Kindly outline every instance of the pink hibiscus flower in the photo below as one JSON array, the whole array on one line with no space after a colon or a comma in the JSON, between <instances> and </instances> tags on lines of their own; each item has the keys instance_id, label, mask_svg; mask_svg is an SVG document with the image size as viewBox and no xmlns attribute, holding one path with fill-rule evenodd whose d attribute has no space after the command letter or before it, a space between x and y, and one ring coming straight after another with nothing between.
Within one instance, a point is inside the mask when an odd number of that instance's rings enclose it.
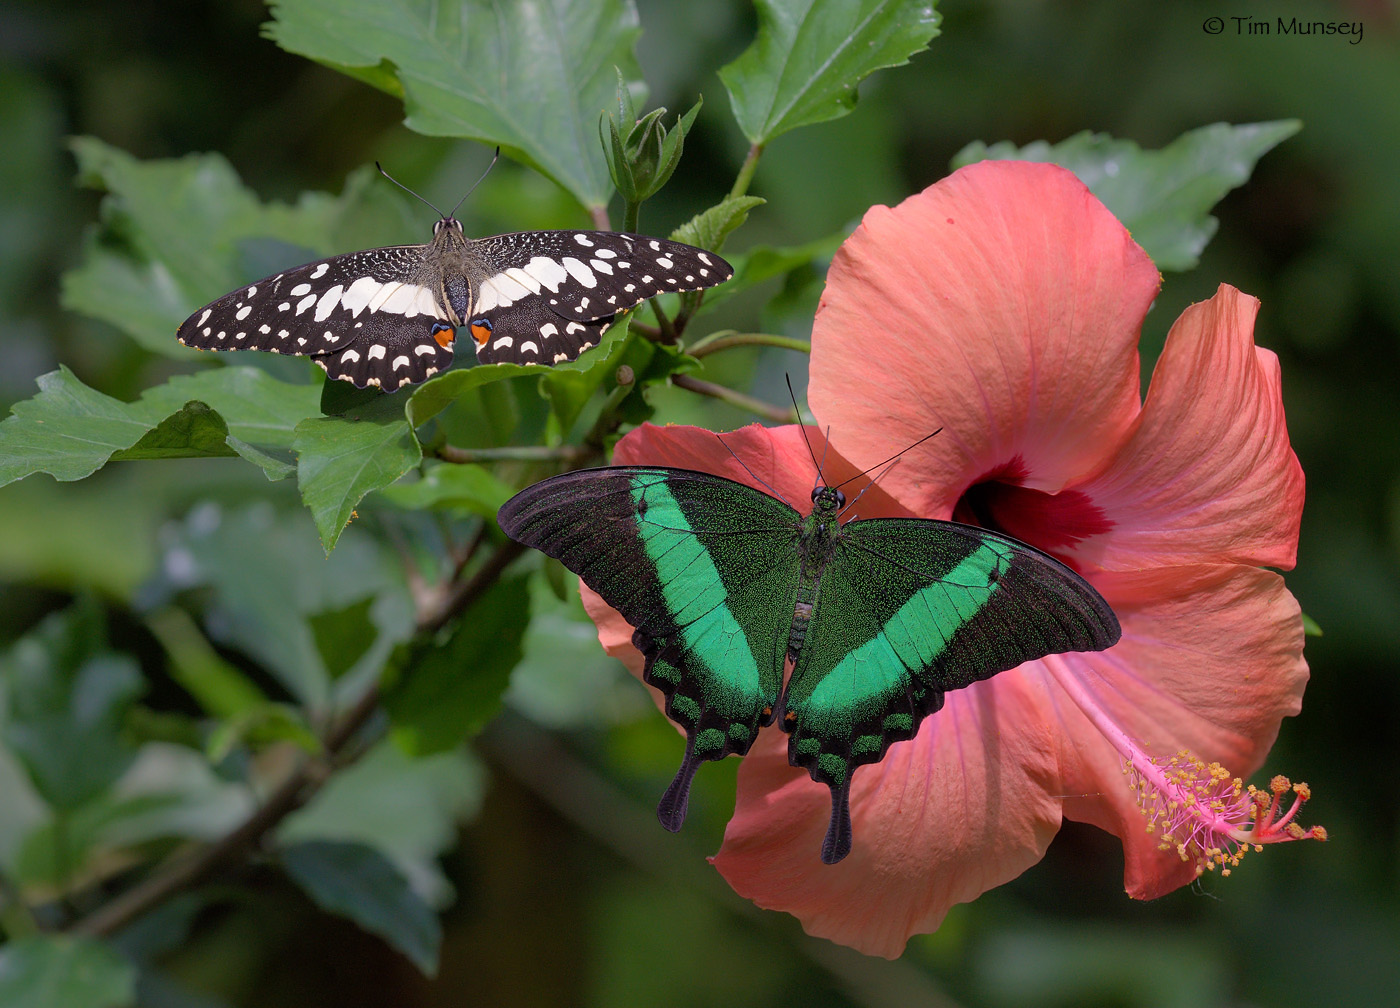
<instances>
[{"instance_id":1,"label":"pink hibiscus flower","mask_svg":"<svg viewBox=\"0 0 1400 1008\"><path fill-rule=\"evenodd\" d=\"M1071 173L1052 165L986 161L964 169L894 208L874 206L834 259L813 330L809 405L832 441L806 429L833 485L944 428L902 457L854 507L860 517L905 516L961 520L1004 531L1060 558L1082 573L1112 605L1123 626L1123 640L1106 652L1049 656L951 693L913 738L854 774L850 799L855 845L845 861L827 866L816 857L831 814L827 788L787 762L787 736L775 727L762 731L739 769L737 805L714 863L740 895L799 917L807 931L879 956L897 957L912 934L935 930L950 907L1013 878L1040 859L1065 817L1094 824L1122 838L1128 895L1155 898L1218 866L1227 872L1249 846L1326 834L1293 821L1308 789L1276 777L1267 792L1244 787L1237 777L1260 768L1284 717L1298 712L1307 675L1300 609L1272 568L1294 564L1304 480L1286 435L1276 357L1251 340L1257 301L1227 285L1176 321L1143 402L1139 394L1138 333L1159 284L1157 270L1116 219ZM748 427L724 437L694 428L644 426L621 439L614 462L700 468L752 485L763 480L790 501L807 501L815 476L801 429ZM604 646L641 674L630 627L585 587L582 591Z\"/></svg>"}]
</instances>

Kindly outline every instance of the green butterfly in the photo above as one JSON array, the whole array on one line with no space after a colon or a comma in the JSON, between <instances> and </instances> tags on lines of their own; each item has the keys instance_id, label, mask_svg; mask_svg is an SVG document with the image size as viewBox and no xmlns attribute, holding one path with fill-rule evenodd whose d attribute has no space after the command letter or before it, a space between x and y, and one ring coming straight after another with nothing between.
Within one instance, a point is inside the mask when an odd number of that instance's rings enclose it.
<instances>
[{"instance_id":1,"label":"green butterfly","mask_svg":"<svg viewBox=\"0 0 1400 1008\"><path fill-rule=\"evenodd\" d=\"M820 856L828 865L844 859L853 845L848 796L855 767L880 760L892 743L913 738L922 719L942 707L945 694L1047 654L1108 649L1122 634L1113 610L1081 576L1047 554L1005 535L953 522L906 517L840 521L846 497L837 486L816 485L807 517L771 495L711 473L652 466L617 466L576 471L542 481L518 493L501 508L497 519L507 535L564 563L636 628L632 641L645 657L644 680L666 694L666 714L687 733L684 761L657 807L662 826L677 832L685 816L691 782L701 762L747 752L761 727L776 721L789 736L789 761L831 789L833 811ZM783 677L787 659L795 663L785 687Z\"/></svg>"}]
</instances>

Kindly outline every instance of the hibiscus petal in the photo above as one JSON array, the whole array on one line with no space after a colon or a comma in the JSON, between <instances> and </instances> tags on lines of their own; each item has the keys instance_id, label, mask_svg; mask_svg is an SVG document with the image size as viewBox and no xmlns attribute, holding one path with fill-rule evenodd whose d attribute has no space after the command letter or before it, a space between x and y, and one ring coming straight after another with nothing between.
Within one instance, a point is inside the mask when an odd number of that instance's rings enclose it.
<instances>
[{"instance_id":1,"label":"hibiscus petal","mask_svg":"<svg viewBox=\"0 0 1400 1008\"><path fill-rule=\"evenodd\" d=\"M1294 565L1304 494L1304 476L1287 437L1277 357L1253 344L1253 325L1259 301L1225 284L1212 299L1189 307L1173 327L1154 371L1141 417L1122 451L1105 470L1079 487L1114 523L1110 534L1088 538L1071 552L1079 560L1112 569L1207 562L1233 562L1290 568Z\"/></svg>"},{"instance_id":2,"label":"hibiscus petal","mask_svg":"<svg viewBox=\"0 0 1400 1008\"><path fill-rule=\"evenodd\" d=\"M1150 757L1165 758L1184 748L1206 761L1219 761L1234 775L1245 777L1259 769L1276 737L1282 717L1297 715L1307 677L1300 609L1278 574L1240 565L1203 565L1094 576L1095 584L1115 608L1125 631L1121 642L1107 652L1055 656L1042 660L1047 672L1057 678L1072 676L1131 741ZM1161 853L1123 777L1123 757L1067 696L1056 705L1064 794L1066 816L1097 825L1123 839L1125 854L1125 887L1134 898L1155 898L1189 881L1196 872L1173 853Z\"/></svg>"},{"instance_id":3,"label":"hibiscus petal","mask_svg":"<svg viewBox=\"0 0 1400 1008\"><path fill-rule=\"evenodd\" d=\"M967 486L1019 459L1027 486L1052 493L1102 465L1116 449L1139 411L1138 330L1160 282L1157 270L1125 229L1072 173L1053 165L1018 162L985 162L965 168L894 208L874 206L834 258L813 330L809 402L845 456L870 466L942 426L944 433L910 452L884 481L895 497L921 516L946 518Z\"/></svg>"},{"instance_id":4,"label":"hibiscus petal","mask_svg":"<svg viewBox=\"0 0 1400 1008\"><path fill-rule=\"evenodd\" d=\"M808 933L851 946L867 954L897 958L911 935L935 930L951 906L1012 879L1040 859L1062 820L1055 789L1056 745L1045 718L1047 684L1012 673L949 694L945 708L924 721L915 739L892 746L881 763L859 768L853 776L851 798L854 844L851 854L837 865L823 865L818 856L830 813L828 789L787 764L786 739L767 729L740 766L736 809L714 863L735 890L765 908L784 910L799 918Z\"/></svg>"}]
</instances>

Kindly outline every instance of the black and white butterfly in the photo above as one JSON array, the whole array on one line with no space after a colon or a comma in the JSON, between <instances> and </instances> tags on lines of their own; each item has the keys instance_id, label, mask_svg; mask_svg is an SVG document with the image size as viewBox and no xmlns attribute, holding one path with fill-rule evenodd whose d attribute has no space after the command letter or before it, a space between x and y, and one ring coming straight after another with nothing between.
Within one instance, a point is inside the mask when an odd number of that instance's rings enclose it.
<instances>
[{"instance_id":1,"label":"black and white butterfly","mask_svg":"<svg viewBox=\"0 0 1400 1008\"><path fill-rule=\"evenodd\" d=\"M555 364L573 359L596 343L620 313L659 293L702 290L731 278L733 268L718 255L683 243L628 233L600 231L534 231L468 240L458 220L448 214L437 221L431 243L385 247L344 254L300 266L239 288L195 312L178 328L177 339L189 347L218 350L248 349L309 356L333 378L388 390L423 381L451 365L456 328L467 325L480 363L502 362Z\"/></svg>"}]
</instances>

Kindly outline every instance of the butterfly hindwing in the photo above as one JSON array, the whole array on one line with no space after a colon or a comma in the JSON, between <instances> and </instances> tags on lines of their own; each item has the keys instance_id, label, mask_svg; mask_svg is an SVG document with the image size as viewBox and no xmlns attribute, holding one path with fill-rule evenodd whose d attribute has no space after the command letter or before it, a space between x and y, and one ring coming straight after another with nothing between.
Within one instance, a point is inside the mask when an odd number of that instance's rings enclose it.
<instances>
[{"instance_id":1,"label":"butterfly hindwing","mask_svg":"<svg viewBox=\"0 0 1400 1008\"><path fill-rule=\"evenodd\" d=\"M497 517L505 533L560 560L635 627L634 642L645 657L645 680L665 693L667 714L687 732L686 756L658 811L663 824L675 831L683 821L690 781L701 762L747 752L760 727L770 722L780 691L800 561L796 546L800 516L785 504L754 489L711 474L669 468L613 467L572 472L529 487L505 504Z\"/></svg>"},{"instance_id":2,"label":"butterfly hindwing","mask_svg":"<svg viewBox=\"0 0 1400 1008\"><path fill-rule=\"evenodd\" d=\"M784 729L790 731L789 759L832 789L832 824L823 847L823 861L838 861L850 850L851 838L847 800L854 767L879 761L893 742L912 738L923 718L943 706L944 694L1048 654L1102 649L1116 642L1120 631L1115 615L1099 595L1070 568L1024 543L976 527L917 518L853 521L842 527L841 542L822 574L811 622L784 697Z\"/></svg>"}]
</instances>

